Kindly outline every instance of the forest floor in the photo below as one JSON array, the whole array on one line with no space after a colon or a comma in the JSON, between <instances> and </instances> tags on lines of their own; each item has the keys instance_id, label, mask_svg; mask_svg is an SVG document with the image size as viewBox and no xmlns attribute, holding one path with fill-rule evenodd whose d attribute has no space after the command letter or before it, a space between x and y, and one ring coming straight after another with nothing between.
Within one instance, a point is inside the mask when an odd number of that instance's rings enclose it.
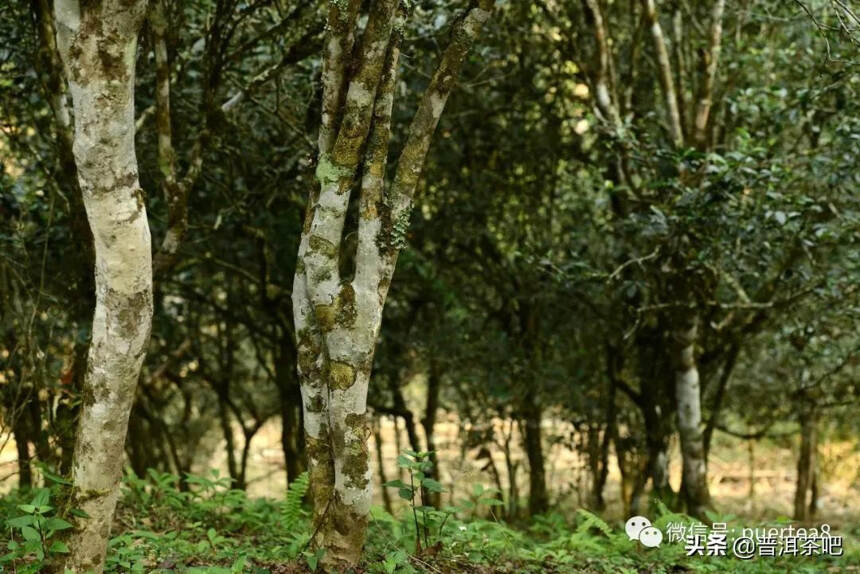
<instances>
[{"instance_id":1,"label":"forest floor","mask_svg":"<svg viewBox=\"0 0 860 574\"><path fill-rule=\"evenodd\" d=\"M509 525L493 519L493 492L477 486L455 507L423 512L406 506L396 517L377 506L373 509L364 561L354 572L391 574L506 573L638 573L713 572L765 573L788 572L860 572L860 524L856 520L833 529L833 533L844 537L842 556L756 556L746 561L734 556L730 535L726 556L688 556L683 542L670 542L667 537L658 548L649 548L627 537L622 521L606 521L584 510L556 511L525 523ZM244 492L229 489L229 480L213 473L188 479L187 490L179 490L177 477L152 471L146 478L126 476L108 553L106 572L142 572L204 574L273 573L288 574L319 571L320 555L309 550L311 530L303 499L308 481L298 480L283 499L248 498ZM0 520L5 519L8 553L0 559L0 571L27 574L42 571L46 560L57 559L66 550L62 542L63 521L51 522L55 513L47 489L26 493L15 491L0 499ZM686 524L689 519L659 506L653 511L654 525L668 535L673 525ZM729 527L787 526L785 520L754 522L742 516L713 515L712 522L727 522ZM416 530L421 534L420 549L416 541Z\"/></svg>"}]
</instances>

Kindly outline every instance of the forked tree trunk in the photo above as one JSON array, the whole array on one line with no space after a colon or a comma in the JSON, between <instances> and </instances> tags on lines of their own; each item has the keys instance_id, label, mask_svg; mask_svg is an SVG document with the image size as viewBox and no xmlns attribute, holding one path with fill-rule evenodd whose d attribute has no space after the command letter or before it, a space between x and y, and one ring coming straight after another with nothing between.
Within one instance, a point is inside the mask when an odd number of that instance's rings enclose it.
<instances>
[{"instance_id":1,"label":"forked tree trunk","mask_svg":"<svg viewBox=\"0 0 860 574\"><path fill-rule=\"evenodd\" d=\"M137 35L146 10L146 1L130 0L126 2L61 0L55 2L58 44L65 68L74 107L75 124L73 149L87 216L94 237L96 304L72 472L72 505L85 511L90 518L78 520L76 531L71 535L65 567L75 573L102 572L109 533L118 494L124 456L123 446L135 392L150 333L153 308L151 240L135 154L134 85Z\"/></svg>"},{"instance_id":2,"label":"forked tree trunk","mask_svg":"<svg viewBox=\"0 0 860 574\"><path fill-rule=\"evenodd\" d=\"M292 294L311 488L314 505L314 546L325 550L323 566L328 569L354 566L360 560L371 502L371 476L367 439L369 433L366 404L371 367L383 309L399 251L404 246L412 203L433 133L467 53L488 16L494 0L474 1L456 23L450 41L420 102L397 163L393 181L386 185L388 147L404 11L396 0L345 0L330 3L322 77L323 94L317 175L319 186L309 197ZM341 243L354 184L359 183L357 244L353 277L341 277L340 261L352 258ZM360 8L367 3L368 14L360 44L354 41Z\"/></svg>"},{"instance_id":3,"label":"forked tree trunk","mask_svg":"<svg viewBox=\"0 0 860 574\"><path fill-rule=\"evenodd\" d=\"M722 32L722 23L725 0L713 0L707 47L701 51L701 69L694 122L694 126L685 126L679 103L683 101L683 90L676 89L675 81L666 41L662 29L656 0L641 0L645 17L650 27L659 79L669 126L670 140L677 151L685 146L685 136L692 132L692 141L700 152L707 152L713 90L718 66ZM683 465L682 496L690 514L700 517L711 503L708 491L705 448L701 430L701 400L699 386L699 375L694 356L697 326L695 317L682 317L679 325L674 328L675 346L673 352L676 371L675 390ZM677 300L685 300L689 295L689 289L681 288ZM683 179L686 168L679 164L679 172ZM694 180L702 177L699 173L692 176ZM683 265L678 268L685 272Z\"/></svg>"},{"instance_id":4,"label":"forked tree trunk","mask_svg":"<svg viewBox=\"0 0 860 574\"><path fill-rule=\"evenodd\" d=\"M698 328L697 319L693 316L683 318L675 328L674 334L675 354L675 391L677 403L678 426L683 463L682 482L682 497L689 515L703 519L705 510L710 507L710 497L707 480L706 464L702 432L701 397L698 368L695 359L695 346Z\"/></svg>"}]
</instances>

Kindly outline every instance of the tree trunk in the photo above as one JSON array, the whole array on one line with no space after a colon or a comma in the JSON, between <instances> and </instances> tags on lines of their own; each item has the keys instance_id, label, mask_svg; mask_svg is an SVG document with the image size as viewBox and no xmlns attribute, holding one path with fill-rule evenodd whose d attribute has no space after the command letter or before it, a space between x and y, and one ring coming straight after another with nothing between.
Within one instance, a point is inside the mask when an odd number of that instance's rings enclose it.
<instances>
[{"instance_id":1,"label":"tree trunk","mask_svg":"<svg viewBox=\"0 0 860 574\"><path fill-rule=\"evenodd\" d=\"M90 342L90 330L95 304L94 281L94 252L93 239L79 183L73 148L74 138L68 95L58 48L55 21L51 0L36 0L32 5L39 32L39 70L42 74L46 99L49 101L54 118L58 156L53 178L68 200L69 208L68 218L71 240L76 247L66 258L64 269L56 271L68 274L68 286L69 318L76 324L71 371L64 377L69 393L58 402L53 422L53 433L60 448L59 473L63 476L70 476L75 442L75 429L80 413L79 399L84 386Z\"/></svg>"},{"instance_id":2,"label":"tree trunk","mask_svg":"<svg viewBox=\"0 0 860 574\"><path fill-rule=\"evenodd\" d=\"M225 449L227 456L227 462L228 472L233 482L233 487L242 489L240 477L239 463L236 459L236 450L235 440L226 399L223 394L218 393L218 412L219 422L225 442Z\"/></svg>"},{"instance_id":3,"label":"tree trunk","mask_svg":"<svg viewBox=\"0 0 860 574\"><path fill-rule=\"evenodd\" d=\"M816 460L811 474L812 474L810 490L810 499L808 507L808 520L814 520L817 514L819 491L819 483L820 475L816 456Z\"/></svg>"},{"instance_id":4,"label":"tree trunk","mask_svg":"<svg viewBox=\"0 0 860 574\"><path fill-rule=\"evenodd\" d=\"M798 521L806 521L810 519L808 498L813 479L813 469L816 463L815 459L816 431L816 417L812 409L806 409L801 415L801 433L800 452L798 458L796 488L794 502L794 519Z\"/></svg>"},{"instance_id":5,"label":"tree trunk","mask_svg":"<svg viewBox=\"0 0 860 574\"><path fill-rule=\"evenodd\" d=\"M17 449L18 459L17 463L19 471L19 489L26 490L32 487L32 473L28 434L26 428L26 423L20 415L16 416L13 414L15 418L13 425L13 434Z\"/></svg>"},{"instance_id":6,"label":"tree trunk","mask_svg":"<svg viewBox=\"0 0 860 574\"><path fill-rule=\"evenodd\" d=\"M525 398L524 419L524 445L529 465L529 479L530 483L529 500L529 512L532 516L546 512L549 506L545 475L544 458L542 446L542 431L541 426L542 410L533 393L529 392Z\"/></svg>"},{"instance_id":7,"label":"tree trunk","mask_svg":"<svg viewBox=\"0 0 860 574\"><path fill-rule=\"evenodd\" d=\"M590 481L591 491L589 495L589 507L595 510L600 510L604 503L602 495L602 486L600 477L601 473L601 428L596 424L590 424L585 432L587 460L590 477Z\"/></svg>"},{"instance_id":8,"label":"tree trunk","mask_svg":"<svg viewBox=\"0 0 860 574\"><path fill-rule=\"evenodd\" d=\"M294 344L287 336L283 336L275 368L275 374L281 405L282 428L281 441L288 483L296 479L306 469L304 447L301 435L301 392L295 369L296 358Z\"/></svg>"},{"instance_id":9,"label":"tree trunk","mask_svg":"<svg viewBox=\"0 0 860 574\"><path fill-rule=\"evenodd\" d=\"M600 470L593 488L593 496L596 509L601 511L605 509L605 502L603 494L608 477L610 460L610 450L613 437L616 433L617 423L616 418L617 414L617 410L615 402L615 394L616 390L615 385L611 385L607 404L606 421L606 425L602 439L600 457Z\"/></svg>"},{"instance_id":10,"label":"tree trunk","mask_svg":"<svg viewBox=\"0 0 860 574\"><path fill-rule=\"evenodd\" d=\"M517 518L519 513L519 493L517 481L518 465L514 460L511 445L514 432L514 422L506 420L503 424L502 434L503 432L502 448L505 460L506 471L508 480L508 496L506 516L508 520L513 520Z\"/></svg>"},{"instance_id":11,"label":"tree trunk","mask_svg":"<svg viewBox=\"0 0 860 574\"><path fill-rule=\"evenodd\" d=\"M152 313L152 278L151 241L135 155L134 78L138 30L146 11L146 1L132 0L123 3L70 0L58 0L55 4L58 44L65 67L75 112L74 154L89 224L94 237L96 302L79 425L74 452L72 505L85 511L90 518L78 520L77 529L71 536L65 568L77 573L102 571L109 532L119 490L128 421L151 329Z\"/></svg>"},{"instance_id":12,"label":"tree trunk","mask_svg":"<svg viewBox=\"0 0 860 574\"><path fill-rule=\"evenodd\" d=\"M433 465L427 476L438 481L440 475L438 465L438 457L434 437L434 430L439 404L439 398L441 387L441 378L436 360L431 356L427 387L427 397L424 416L421 421L426 436L426 450L430 452L430 460ZM441 492L431 492L427 498L432 506L441 508Z\"/></svg>"},{"instance_id":13,"label":"tree trunk","mask_svg":"<svg viewBox=\"0 0 860 574\"><path fill-rule=\"evenodd\" d=\"M361 557L372 496L371 472L368 451L367 392L382 312L400 249L405 245L413 201L431 140L466 55L488 16L493 0L480 0L470 5L454 25L449 43L420 101L389 185L385 181L403 19L407 15L396 0L379 0L369 3L360 43L355 41L358 13L364 3L357 0L330 2L322 76L323 92L316 179L319 184L310 194L299 248L292 297L308 459L314 508L314 547L325 550L322 563L327 570L355 567ZM359 198L354 270L341 271L341 262L352 258L342 243L352 192L358 186Z\"/></svg>"},{"instance_id":14,"label":"tree trunk","mask_svg":"<svg viewBox=\"0 0 860 574\"><path fill-rule=\"evenodd\" d=\"M707 473L702 432L701 399L698 368L695 359L695 348L698 326L696 317L684 317L674 331L675 355L675 394L677 402L677 413L683 465L682 482L682 496L689 515L702 519L705 517L704 513L711 505L707 479Z\"/></svg>"},{"instance_id":15,"label":"tree trunk","mask_svg":"<svg viewBox=\"0 0 860 574\"><path fill-rule=\"evenodd\" d=\"M661 500L670 507L674 505L675 499L675 493L673 492L669 483L669 470L668 472L669 461L667 437L663 436L657 436L647 440L648 464L648 477L651 479L653 495Z\"/></svg>"},{"instance_id":16,"label":"tree trunk","mask_svg":"<svg viewBox=\"0 0 860 574\"><path fill-rule=\"evenodd\" d=\"M671 508L676 504L676 496L669 483L669 455L668 451L670 434L668 423L661 414L663 409L656 403L657 397L644 393L642 397L648 400L639 407L643 417L645 429L645 444L647 457L645 467L646 482L650 478L652 486L652 497L659 499Z\"/></svg>"}]
</instances>

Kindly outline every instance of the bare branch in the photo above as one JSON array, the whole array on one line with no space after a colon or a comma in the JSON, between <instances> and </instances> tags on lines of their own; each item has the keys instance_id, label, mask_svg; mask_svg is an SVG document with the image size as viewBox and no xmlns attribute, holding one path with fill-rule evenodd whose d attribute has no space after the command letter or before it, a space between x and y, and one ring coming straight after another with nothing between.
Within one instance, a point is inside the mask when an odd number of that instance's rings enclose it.
<instances>
[{"instance_id":1,"label":"bare branch","mask_svg":"<svg viewBox=\"0 0 860 574\"><path fill-rule=\"evenodd\" d=\"M659 19L655 0L642 0L642 4L651 29L657 61L660 82L664 97L668 119L671 139L676 148L684 147L684 139L680 113L673 78L671 64L665 39Z\"/></svg>"},{"instance_id":2,"label":"bare branch","mask_svg":"<svg viewBox=\"0 0 860 574\"><path fill-rule=\"evenodd\" d=\"M715 0L711 14L711 25L709 30L708 47L702 54L701 66L703 74L697 99L698 99L694 125L693 141L698 149L704 151L708 146L708 131L714 83L718 67L721 48L722 28L722 22L726 0Z\"/></svg>"}]
</instances>

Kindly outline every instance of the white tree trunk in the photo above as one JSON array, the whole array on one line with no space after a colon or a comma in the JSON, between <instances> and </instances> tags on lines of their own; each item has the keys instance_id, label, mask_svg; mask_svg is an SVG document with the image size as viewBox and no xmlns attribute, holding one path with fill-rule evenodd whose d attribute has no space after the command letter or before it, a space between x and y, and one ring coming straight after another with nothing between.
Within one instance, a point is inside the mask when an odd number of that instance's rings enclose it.
<instances>
[{"instance_id":1,"label":"white tree trunk","mask_svg":"<svg viewBox=\"0 0 860 574\"><path fill-rule=\"evenodd\" d=\"M701 398L699 374L694 355L698 328L696 319L693 317L679 324L674 333L676 348L676 374L675 387L678 415L678 424L683 462L682 485L682 492L689 514L701 518L710 504L702 431Z\"/></svg>"},{"instance_id":2,"label":"white tree trunk","mask_svg":"<svg viewBox=\"0 0 860 574\"><path fill-rule=\"evenodd\" d=\"M65 567L75 573L102 572L124 458L124 444L129 416L150 333L152 317L152 274L150 233L140 186L134 144L135 125L133 87L138 30L145 13L146 1L136 0L121 2L106 0L81 3L77 0L55 0L58 45L67 75L74 111L74 154L88 220L94 237L96 302L81 414L74 453L72 506L84 510L90 517L79 521L69 542L70 551Z\"/></svg>"}]
</instances>

